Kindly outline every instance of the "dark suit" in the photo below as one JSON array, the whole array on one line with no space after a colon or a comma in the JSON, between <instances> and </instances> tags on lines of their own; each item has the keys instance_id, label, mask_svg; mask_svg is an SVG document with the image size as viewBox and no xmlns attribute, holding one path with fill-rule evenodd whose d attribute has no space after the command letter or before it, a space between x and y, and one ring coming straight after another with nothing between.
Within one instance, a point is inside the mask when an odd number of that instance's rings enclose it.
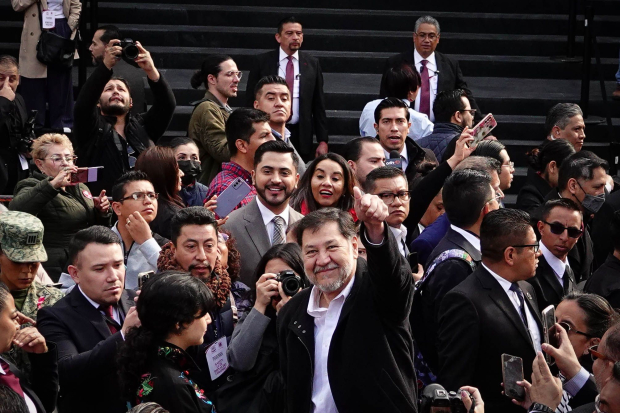
<instances>
[{"instance_id":1,"label":"dark suit","mask_svg":"<svg viewBox=\"0 0 620 413\"><path fill-rule=\"evenodd\" d=\"M610 254L604 264L600 266L586 283L584 289L585 292L597 294L607 299L613 308L620 308L620 261L612 254Z\"/></svg>"},{"instance_id":2,"label":"dark suit","mask_svg":"<svg viewBox=\"0 0 620 413\"><path fill-rule=\"evenodd\" d=\"M441 262L425 280L422 294L416 294L410 317L413 334L420 351L431 370L436 373L438 367L437 338L438 327L437 323L441 301L446 294L464 280L473 272L471 266L461 259L452 258ZM425 271L435 258L445 251L457 249L467 252L477 265L481 259L481 253L459 233L450 228L447 233L434 250L425 266Z\"/></svg>"},{"instance_id":3,"label":"dark suit","mask_svg":"<svg viewBox=\"0 0 620 413\"><path fill-rule=\"evenodd\" d=\"M125 413L126 405L120 397L120 392L115 361L118 345L124 341L121 332L111 334L103 316L84 296L77 287L52 307L44 307L39 310L37 317L37 327L46 339L56 343L58 347L58 362L60 385L59 411L63 413L81 413L86 409L94 413ZM119 302L119 311L125 315L134 304L135 291L125 290Z\"/></svg>"},{"instance_id":4,"label":"dark suit","mask_svg":"<svg viewBox=\"0 0 620 413\"><path fill-rule=\"evenodd\" d=\"M528 283L532 285L536 293L538 307L541 311L550 305L558 306L565 294L563 287L560 283L559 280L554 271L542 254L539 259L536 275L532 278L527 280ZM569 279L568 292L573 291L576 285L574 278Z\"/></svg>"},{"instance_id":5,"label":"dark suit","mask_svg":"<svg viewBox=\"0 0 620 413\"><path fill-rule=\"evenodd\" d=\"M341 311L339 319L331 340L327 365L330 387L336 406L340 412L417 412L416 378L413 363L413 347L408 318L413 292L413 284L410 270L398 250L395 238L386 226L384 234L386 238L382 245L376 246L369 244L364 235L360 237L367 250L368 260L358 259L354 283ZM315 328L314 318L306 312L312 289L308 288L294 296L282 309L277 318L277 329L280 352L280 368L287 387L286 403L288 412L309 412L312 405L311 401L314 365ZM363 223L360 232L364 234L365 229Z\"/></svg>"},{"instance_id":6,"label":"dark suit","mask_svg":"<svg viewBox=\"0 0 620 413\"><path fill-rule=\"evenodd\" d=\"M620 209L620 191L616 191L607 196L605 202L599 211L595 215L591 225L591 235L594 247L594 264L593 271L603 264L607 258L608 254L613 253L614 249L610 223L613 219L614 213Z\"/></svg>"},{"instance_id":7,"label":"dark suit","mask_svg":"<svg viewBox=\"0 0 620 413\"><path fill-rule=\"evenodd\" d=\"M48 349L47 353L39 354L29 353L28 356L31 363L31 381L28 380L17 367L8 360L3 359L9 366L9 370L19 379L21 388L24 394L30 398L37 409L37 413L53 412L56 406L58 391L58 375L57 348L55 343L47 342Z\"/></svg>"},{"instance_id":8,"label":"dark suit","mask_svg":"<svg viewBox=\"0 0 620 413\"><path fill-rule=\"evenodd\" d=\"M521 189L517 197L516 208L522 210L531 214L535 210L541 206L544 202L545 197L552 189L548 182L546 181L531 168L528 168L526 182Z\"/></svg>"},{"instance_id":9,"label":"dark suit","mask_svg":"<svg viewBox=\"0 0 620 413\"><path fill-rule=\"evenodd\" d=\"M318 142L328 142L327 127L327 120L325 110L325 102L323 90L323 75L318 59L302 51L299 51L299 121L295 127L288 125L292 133L291 141L303 157L313 156L313 133L315 134ZM246 88L246 99L248 107L252 107L255 99L254 90L259 80L266 75L279 75L279 57L280 47L278 49L256 56L251 65ZM297 135L294 129L298 129Z\"/></svg>"},{"instance_id":10,"label":"dark suit","mask_svg":"<svg viewBox=\"0 0 620 413\"><path fill-rule=\"evenodd\" d=\"M469 89L466 81L464 79L458 61L440 52L434 51L438 74L437 93L444 91L448 91L456 89L463 89L466 93L472 109L477 109L474 118L476 122L482 119L482 115L474 98L472 93ZM391 57L387 59L384 69L384 73L390 68L397 67L403 63L410 64L416 71L414 59L414 47L405 52ZM380 96L384 97L387 96L387 91L382 83L380 90Z\"/></svg>"},{"instance_id":11,"label":"dark suit","mask_svg":"<svg viewBox=\"0 0 620 413\"><path fill-rule=\"evenodd\" d=\"M482 266L482 265L464 281L447 294L441 304L439 319L438 349L439 353L439 363L438 380L447 390L455 390L464 385L476 386L484 396L485 410L492 412L523 412L522 408L513 404L509 398L501 394L502 370L501 355L504 353L523 358L524 378L531 378L533 360L537 354L519 313L498 281ZM534 291L530 284L521 280L518 284L523 292L526 304L537 322L537 326L542 338L541 324Z\"/></svg>"},{"instance_id":12,"label":"dark suit","mask_svg":"<svg viewBox=\"0 0 620 413\"><path fill-rule=\"evenodd\" d=\"M245 206L231 213L227 222L222 228L225 230L229 230L236 241L237 249L242 253L241 267L239 275L240 281L249 286L254 286L258 280L254 278L254 273L259 262L263 255L271 248L271 244L256 198L255 198ZM288 225L295 223L303 217L301 214L289 207L289 220Z\"/></svg>"}]
</instances>

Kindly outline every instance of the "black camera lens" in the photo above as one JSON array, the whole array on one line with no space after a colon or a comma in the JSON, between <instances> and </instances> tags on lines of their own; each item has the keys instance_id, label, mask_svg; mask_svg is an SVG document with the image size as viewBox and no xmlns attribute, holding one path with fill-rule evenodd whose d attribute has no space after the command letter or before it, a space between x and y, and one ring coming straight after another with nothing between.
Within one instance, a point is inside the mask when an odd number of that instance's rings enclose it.
<instances>
[{"instance_id":1,"label":"black camera lens","mask_svg":"<svg viewBox=\"0 0 620 413\"><path fill-rule=\"evenodd\" d=\"M284 293L288 296L294 296L300 289L304 287L303 280L292 271L290 270L285 270L278 274L277 280L282 283L282 289Z\"/></svg>"},{"instance_id":2,"label":"black camera lens","mask_svg":"<svg viewBox=\"0 0 620 413\"><path fill-rule=\"evenodd\" d=\"M123 52L128 59L135 59L137 58L139 54L139 50L137 46L134 44L133 44L126 46L123 50Z\"/></svg>"}]
</instances>

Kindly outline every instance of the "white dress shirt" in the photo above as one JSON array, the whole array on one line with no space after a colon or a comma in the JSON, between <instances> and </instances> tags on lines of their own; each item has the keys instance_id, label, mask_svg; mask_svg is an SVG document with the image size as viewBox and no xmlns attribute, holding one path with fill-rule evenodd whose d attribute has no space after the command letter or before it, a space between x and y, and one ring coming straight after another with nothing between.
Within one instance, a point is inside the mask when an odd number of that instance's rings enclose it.
<instances>
[{"instance_id":1,"label":"white dress shirt","mask_svg":"<svg viewBox=\"0 0 620 413\"><path fill-rule=\"evenodd\" d=\"M404 172L407 169L408 165L408 154L406 145L403 145L403 149L400 153L402 160L402 168ZM384 149L383 148L386 159L390 159L390 153Z\"/></svg>"},{"instance_id":2,"label":"white dress shirt","mask_svg":"<svg viewBox=\"0 0 620 413\"><path fill-rule=\"evenodd\" d=\"M102 314L104 314L104 312L98 308L100 305L89 298L83 291L79 285L78 284L78 288L80 292L92 306L96 309ZM113 318L118 324L122 326L122 322L117 306L112 306L113 312Z\"/></svg>"},{"instance_id":3,"label":"white dress shirt","mask_svg":"<svg viewBox=\"0 0 620 413\"><path fill-rule=\"evenodd\" d=\"M351 290L355 280L354 275L341 293L330 302L328 307L324 308L320 306L320 300L322 293L315 285L312 289L307 309L307 313L314 318L315 327L314 332L315 347L314 356L314 373L312 391L312 413L338 413L332 394L328 376L327 364L331 341L341 313L344 304Z\"/></svg>"},{"instance_id":4,"label":"white dress shirt","mask_svg":"<svg viewBox=\"0 0 620 413\"><path fill-rule=\"evenodd\" d=\"M292 56L294 71L294 87L292 91L292 106L293 114L288 123L293 124L297 124L299 120L299 107L300 85L299 55L297 50ZM286 79L286 69L288 62L288 55L279 47L279 66L278 73L282 78Z\"/></svg>"},{"instance_id":5,"label":"white dress shirt","mask_svg":"<svg viewBox=\"0 0 620 413\"><path fill-rule=\"evenodd\" d=\"M451 224L450 226L452 230L456 231L458 233L464 237L476 250L481 251L480 243L480 239L474 235L456 226Z\"/></svg>"},{"instance_id":6,"label":"white dress shirt","mask_svg":"<svg viewBox=\"0 0 620 413\"><path fill-rule=\"evenodd\" d=\"M398 245L399 251L403 257L407 258L408 251L406 247L407 228L403 225L401 223L400 228L397 228L390 226L389 227L396 240Z\"/></svg>"},{"instance_id":7,"label":"white dress shirt","mask_svg":"<svg viewBox=\"0 0 620 413\"><path fill-rule=\"evenodd\" d=\"M31 398L24 392L24 400L28 409L29 413L37 413L37 410L35 405ZM7 373L3 370L2 366L0 366L0 375L6 375ZM20 386L21 384L21 379L20 381Z\"/></svg>"},{"instance_id":8,"label":"white dress shirt","mask_svg":"<svg viewBox=\"0 0 620 413\"><path fill-rule=\"evenodd\" d=\"M410 121L411 125L409 129L408 137L414 140L417 140L432 133L434 126L427 116L427 115L416 111L409 107ZM359 122L360 136L364 137L365 136L375 137L377 134L374 126L375 122L374 116L374 112L376 108L383 99L376 99L366 104L362 112ZM409 106L411 102L407 99L403 99L403 102Z\"/></svg>"},{"instance_id":9,"label":"white dress shirt","mask_svg":"<svg viewBox=\"0 0 620 413\"><path fill-rule=\"evenodd\" d=\"M429 61L426 65L429 75L430 97L430 121L434 122L435 120L433 109L433 105L436 97L438 85L438 78L439 74L437 66L434 52L425 60ZM414 63L416 69L419 73L422 66L421 61L425 59L414 49ZM419 112L421 94L421 88L416 98L414 109Z\"/></svg>"},{"instance_id":10,"label":"white dress shirt","mask_svg":"<svg viewBox=\"0 0 620 413\"><path fill-rule=\"evenodd\" d=\"M565 267L569 265L567 257L564 262L558 258L546 247L542 241L538 244L540 245L540 249L544 257L554 272L558 281L563 288L564 285L563 277L566 269Z\"/></svg>"},{"instance_id":11,"label":"white dress shirt","mask_svg":"<svg viewBox=\"0 0 620 413\"><path fill-rule=\"evenodd\" d=\"M483 262L482 265L497 281L505 292L512 303L519 316L521 320L521 302L516 292L510 290L512 283L490 270ZM537 328L538 324L527 304L524 303L526 315L529 327L525 327L529 330L534 347L537 352L542 351L541 346L541 337L539 329ZM523 301L527 301L526 296Z\"/></svg>"},{"instance_id":12,"label":"white dress shirt","mask_svg":"<svg viewBox=\"0 0 620 413\"><path fill-rule=\"evenodd\" d=\"M265 206L262 203L258 196L255 198L265 226L269 240L272 242L274 231L275 224L274 224L273 220L276 215L270 210ZM285 224L284 231L287 229L289 221L289 207L288 202L283 212L277 215L284 219Z\"/></svg>"}]
</instances>

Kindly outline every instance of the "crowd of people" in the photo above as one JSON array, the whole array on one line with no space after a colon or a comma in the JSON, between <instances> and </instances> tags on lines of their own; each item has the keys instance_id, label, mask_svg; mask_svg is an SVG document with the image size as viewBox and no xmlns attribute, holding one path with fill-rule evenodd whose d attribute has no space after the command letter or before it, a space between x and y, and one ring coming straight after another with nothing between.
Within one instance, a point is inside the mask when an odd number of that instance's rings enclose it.
<instances>
[{"instance_id":1,"label":"crowd of people","mask_svg":"<svg viewBox=\"0 0 620 413\"><path fill-rule=\"evenodd\" d=\"M606 161L584 149L585 125L579 105L560 102L549 111L540 145L530 151L527 178L513 209L504 205L504 192L512 186L515 169L505 146L495 135L475 144L472 128L483 116L455 59L436 51L441 35L438 20L426 15L415 23L412 49L387 60L378 98L364 106L359 122L360 134L337 153L329 150L320 61L302 51L303 26L295 17L282 19L276 31L277 50L256 56L249 70L246 107L232 109L227 102L238 94L242 73L229 55L209 55L190 81L193 88L206 87L205 98L195 103L185 137L163 140L176 106L174 93L144 46L136 41L137 58L127 60L118 28L106 25L95 31L90 50L96 67L75 100L70 136L59 130L29 139L25 106L35 85L26 48L19 59L0 55L0 137L3 141L0 192L14 195L0 217L0 412L225 412L430 412L456 402L451 411L620 413L620 259L620 197ZM57 15L57 30L68 36L75 25L73 1L47 1ZM154 104L146 111L143 92L133 79L147 77ZM68 110L53 99L47 103L54 118ZM14 0L14 9L36 14L35 6ZM506 356L521 363L515 371L503 363Z\"/></svg>"}]
</instances>

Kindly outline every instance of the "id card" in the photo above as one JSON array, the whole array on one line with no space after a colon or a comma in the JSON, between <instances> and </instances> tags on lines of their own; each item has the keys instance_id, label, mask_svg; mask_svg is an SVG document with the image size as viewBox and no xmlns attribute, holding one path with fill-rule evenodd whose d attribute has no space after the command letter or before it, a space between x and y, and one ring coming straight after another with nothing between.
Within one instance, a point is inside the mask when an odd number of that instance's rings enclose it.
<instances>
[{"instance_id":1,"label":"id card","mask_svg":"<svg viewBox=\"0 0 620 413\"><path fill-rule=\"evenodd\" d=\"M210 374L212 380L216 379L224 373L228 369L229 365L227 358L227 344L226 337L222 337L208 347L205 352Z\"/></svg>"},{"instance_id":2,"label":"id card","mask_svg":"<svg viewBox=\"0 0 620 413\"><path fill-rule=\"evenodd\" d=\"M55 27L55 21L54 12L49 10L44 10L46 11L42 11L42 21L43 29L51 29Z\"/></svg>"}]
</instances>

